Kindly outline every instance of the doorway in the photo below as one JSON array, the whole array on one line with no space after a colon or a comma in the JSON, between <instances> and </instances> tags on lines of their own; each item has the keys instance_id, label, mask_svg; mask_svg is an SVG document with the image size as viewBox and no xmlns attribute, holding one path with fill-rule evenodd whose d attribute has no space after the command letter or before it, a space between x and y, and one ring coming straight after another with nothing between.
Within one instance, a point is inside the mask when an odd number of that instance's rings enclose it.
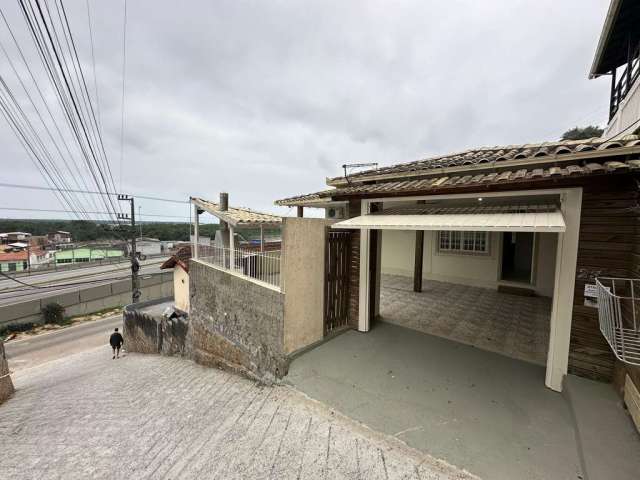
<instances>
[{"instance_id":1,"label":"doorway","mask_svg":"<svg viewBox=\"0 0 640 480\"><path fill-rule=\"evenodd\" d=\"M501 270L501 280L526 284L532 284L533 262L535 234L532 232L503 232L502 245Z\"/></svg>"}]
</instances>

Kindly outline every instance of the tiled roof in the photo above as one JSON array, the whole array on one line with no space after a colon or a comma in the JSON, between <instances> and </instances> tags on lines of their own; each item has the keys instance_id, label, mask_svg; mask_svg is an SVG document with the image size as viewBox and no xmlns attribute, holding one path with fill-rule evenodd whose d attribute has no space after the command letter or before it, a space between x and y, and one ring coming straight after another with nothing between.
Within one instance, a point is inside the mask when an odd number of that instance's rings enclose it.
<instances>
[{"instance_id":1,"label":"tiled roof","mask_svg":"<svg viewBox=\"0 0 640 480\"><path fill-rule=\"evenodd\" d=\"M601 157L640 152L640 135L628 135L618 140L606 140L599 138L594 138L583 140L570 140L532 144L486 147L467 150L462 152L432 157L420 160L359 172L349 175L349 182L343 177L328 178L327 184L333 186L342 186L350 183L378 179L392 179L396 177L416 176L435 173L439 169L455 167L464 167L465 169L482 168L510 163L518 163L523 165L536 163L547 160L568 161L586 158Z\"/></svg>"},{"instance_id":2,"label":"tiled roof","mask_svg":"<svg viewBox=\"0 0 640 480\"><path fill-rule=\"evenodd\" d=\"M27 251L22 251L18 252L0 252L0 262L8 262L23 261L27 261L28 257Z\"/></svg>"},{"instance_id":3,"label":"tiled roof","mask_svg":"<svg viewBox=\"0 0 640 480\"><path fill-rule=\"evenodd\" d=\"M584 165L572 164L561 167L555 166L548 168L534 168L472 174L446 175L423 179L391 181L371 184L357 184L325 191L279 200L275 204L283 206L294 206L300 203L305 203L310 198L326 198L356 195L402 193L440 190L459 187L467 187L507 183L528 182L558 178L562 178L631 171L640 171L640 160L629 160L624 162L612 161L601 163L591 162Z\"/></svg>"},{"instance_id":4,"label":"tiled roof","mask_svg":"<svg viewBox=\"0 0 640 480\"><path fill-rule=\"evenodd\" d=\"M160 267L162 269L166 269L173 268L177 265L181 266L187 273L189 270L189 261L192 255L191 252L191 246L184 246L177 250L175 254L165 261Z\"/></svg>"},{"instance_id":5,"label":"tiled roof","mask_svg":"<svg viewBox=\"0 0 640 480\"><path fill-rule=\"evenodd\" d=\"M224 211L220 210L219 204L198 198L191 198L191 202L203 210L234 226L254 226L280 224L282 221L282 217L266 213L259 212L245 208L229 207Z\"/></svg>"}]
</instances>

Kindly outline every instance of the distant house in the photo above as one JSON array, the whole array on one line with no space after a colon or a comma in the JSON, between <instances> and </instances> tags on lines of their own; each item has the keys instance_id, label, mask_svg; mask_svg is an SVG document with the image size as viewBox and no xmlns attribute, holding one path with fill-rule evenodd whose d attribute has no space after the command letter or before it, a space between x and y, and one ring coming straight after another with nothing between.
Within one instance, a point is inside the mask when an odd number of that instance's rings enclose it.
<instances>
[{"instance_id":1,"label":"distant house","mask_svg":"<svg viewBox=\"0 0 640 480\"><path fill-rule=\"evenodd\" d=\"M162 253L162 244L159 239L146 237L141 237L136 240L136 251L140 256L144 256L159 255Z\"/></svg>"},{"instance_id":2,"label":"distant house","mask_svg":"<svg viewBox=\"0 0 640 480\"><path fill-rule=\"evenodd\" d=\"M70 232L64 231L58 230L60 231L51 232L46 235L49 241L55 244L66 243L72 243L72 236Z\"/></svg>"},{"instance_id":3,"label":"distant house","mask_svg":"<svg viewBox=\"0 0 640 480\"><path fill-rule=\"evenodd\" d=\"M31 237L31 234L26 232L7 232L5 233L0 233L0 243L5 244L17 242L28 242Z\"/></svg>"},{"instance_id":4,"label":"distant house","mask_svg":"<svg viewBox=\"0 0 640 480\"><path fill-rule=\"evenodd\" d=\"M28 267L29 260L28 259L28 253L26 250L14 251L11 250L7 251L0 252L0 271L5 272L14 272L26 270Z\"/></svg>"},{"instance_id":5,"label":"distant house","mask_svg":"<svg viewBox=\"0 0 640 480\"><path fill-rule=\"evenodd\" d=\"M123 257L123 250L106 247L84 247L80 248L76 248L60 250L55 252L55 264L79 263L95 261L99 261L112 258Z\"/></svg>"},{"instance_id":6,"label":"distant house","mask_svg":"<svg viewBox=\"0 0 640 480\"><path fill-rule=\"evenodd\" d=\"M174 296L175 308L184 312L188 313L190 304L189 293L189 261L191 258L191 246L186 246L181 248L173 255L161 265L160 269L173 269L174 291Z\"/></svg>"}]
</instances>

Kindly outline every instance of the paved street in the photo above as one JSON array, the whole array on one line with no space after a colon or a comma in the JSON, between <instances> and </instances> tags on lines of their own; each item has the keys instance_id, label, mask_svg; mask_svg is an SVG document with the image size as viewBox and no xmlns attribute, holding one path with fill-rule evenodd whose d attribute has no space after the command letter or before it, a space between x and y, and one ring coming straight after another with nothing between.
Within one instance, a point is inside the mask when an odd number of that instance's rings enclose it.
<instances>
[{"instance_id":1,"label":"paved street","mask_svg":"<svg viewBox=\"0 0 640 480\"><path fill-rule=\"evenodd\" d=\"M265 387L231 373L202 367L184 359L149 355L131 354L113 361L106 346L61 359L17 373L13 378L18 392L0 408L0 469L3 478L19 479L100 478L146 479L179 478L260 479L264 478L391 479L464 479L473 477L407 447L398 441L375 433L286 387Z\"/></svg>"},{"instance_id":2,"label":"paved street","mask_svg":"<svg viewBox=\"0 0 640 480\"><path fill-rule=\"evenodd\" d=\"M11 371L17 371L100 346L107 345L109 336L115 327L122 327L122 314L83 323L77 325L19 340L5 343L5 349Z\"/></svg>"},{"instance_id":3,"label":"paved street","mask_svg":"<svg viewBox=\"0 0 640 480\"><path fill-rule=\"evenodd\" d=\"M16 277L19 281L35 286L30 287L19 284L12 280L4 278L0 283L0 305L10 304L35 299L53 294L58 294L76 290L84 286L93 286L110 283L116 279L127 278L130 274L130 267L127 263L119 267L114 265L68 271L31 276ZM140 270L140 275L156 274L161 272L159 267L162 262L157 259L145 261ZM76 284L66 287L59 284ZM81 282L92 282L85 284Z\"/></svg>"}]
</instances>

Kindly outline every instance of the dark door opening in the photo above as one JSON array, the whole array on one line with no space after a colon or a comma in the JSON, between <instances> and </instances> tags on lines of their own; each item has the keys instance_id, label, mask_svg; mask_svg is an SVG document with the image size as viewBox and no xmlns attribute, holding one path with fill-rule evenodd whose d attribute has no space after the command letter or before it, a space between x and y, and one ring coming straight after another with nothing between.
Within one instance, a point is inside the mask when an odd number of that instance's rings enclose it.
<instances>
[{"instance_id":1,"label":"dark door opening","mask_svg":"<svg viewBox=\"0 0 640 480\"><path fill-rule=\"evenodd\" d=\"M501 280L532 284L532 264L534 244L534 233L530 232L503 232Z\"/></svg>"}]
</instances>

